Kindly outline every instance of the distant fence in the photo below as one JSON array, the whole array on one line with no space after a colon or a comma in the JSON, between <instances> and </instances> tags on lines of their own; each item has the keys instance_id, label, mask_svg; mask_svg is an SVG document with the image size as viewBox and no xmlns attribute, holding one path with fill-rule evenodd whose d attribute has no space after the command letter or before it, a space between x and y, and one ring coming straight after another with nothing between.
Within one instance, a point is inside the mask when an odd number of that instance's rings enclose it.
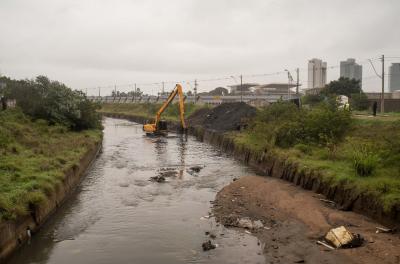
<instances>
[{"instance_id":1,"label":"distant fence","mask_svg":"<svg viewBox=\"0 0 400 264\"><path fill-rule=\"evenodd\" d=\"M384 102L384 108L385 112L400 112L400 99L385 99ZM377 110L379 113L380 109L380 104L381 100L379 99L368 99L369 102L371 107L374 102L377 102L378 109Z\"/></svg>"},{"instance_id":2,"label":"distant fence","mask_svg":"<svg viewBox=\"0 0 400 264\"><path fill-rule=\"evenodd\" d=\"M270 103L275 102L279 100L287 100L299 98L299 96L295 95L286 95L282 96L276 95L267 95L269 96L261 95L247 95L245 96L236 95L232 96L185 96L185 103L208 104L215 105L223 103L242 102L240 101L250 104L261 105ZM100 96L88 96L89 100L102 103L119 103L124 104L139 103L161 103L168 99L168 95L162 96L151 96L129 97ZM175 98L174 101L178 101L178 98Z\"/></svg>"}]
</instances>

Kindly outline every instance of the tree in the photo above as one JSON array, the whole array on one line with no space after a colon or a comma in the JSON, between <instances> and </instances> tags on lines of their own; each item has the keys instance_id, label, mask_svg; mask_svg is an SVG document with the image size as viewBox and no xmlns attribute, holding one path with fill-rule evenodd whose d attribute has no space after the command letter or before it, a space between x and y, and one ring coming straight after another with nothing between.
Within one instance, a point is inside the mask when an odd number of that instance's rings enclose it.
<instances>
[{"instance_id":1,"label":"tree","mask_svg":"<svg viewBox=\"0 0 400 264\"><path fill-rule=\"evenodd\" d=\"M324 96L320 94L317 95L309 94L308 95L304 95L301 99L302 100L302 104L314 106L312 105L316 105L324 101L325 96Z\"/></svg>"},{"instance_id":2,"label":"tree","mask_svg":"<svg viewBox=\"0 0 400 264\"><path fill-rule=\"evenodd\" d=\"M324 90L322 92L323 94L332 95L344 95L350 98L352 94L359 94L362 92L359 80L352 79L341 77L339 79L335 81L331 81L328 85L326 85Z\"/></svg>"},{"instance_id":3,"label":"tree","mask_svg":"<svg viewBox=\"0 0 400 264\"><path fill-rule=\"evenodd\" d=\"M218 96L227 95L229 92L226 88L222 87L218 87L214 89L209 92L208 94L214 96Z\"/></svg>"},{"instance_id":4,"label":"tree","mask_svg":"<svg viewBox=\"0 0 400 264\"><path fill-rule=\"evenodd\" d=\"M367 110L369 107L369 102L367 96L365 95L366 94L362 92L358 94L352 94L351 98L350 103L353 109L358 110Z\"/></svg>"},{"instance_id":5,"label":"tree","mask_svg":"<svg viewBox=\"0 0 400 264\"><path fill-rule=\"evenodd\" d=\"M72 90L60 82L50 80L44 76L39 76L34 80L7 80L7 86L4 92L7 97L12 99L16 99L17 106L21 108L24 113L30 116L34 119L45 119L51 124L60 124L75 130L94 128L101 128L101 123L100 116L96 111L98 106L87 99L84 93Z\"/></svg>"}]
</instances>

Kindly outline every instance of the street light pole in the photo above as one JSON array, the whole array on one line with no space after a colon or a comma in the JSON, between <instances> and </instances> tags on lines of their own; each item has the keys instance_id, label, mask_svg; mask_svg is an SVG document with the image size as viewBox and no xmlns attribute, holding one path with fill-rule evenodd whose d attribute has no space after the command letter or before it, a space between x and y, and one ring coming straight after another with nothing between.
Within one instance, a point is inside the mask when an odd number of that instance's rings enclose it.
<instances>
[{"instance_id":1,"label":"street light pole","mask_svg":"<svg viewBox=\"0 0 400 264\"><path fill-rule=\"evenodd\" d=\"M243 102L243 98L242 100L243 95L243 91L242 84L243 86L242 78L243 80L242 75L240 75L240 83L241 97L241 102Z\"/></svg>"},{"instance_id":2,"label":"street light pole","mask_svg":"<svg viewBox=\"0 0 400 264\"><path fill-rule=\"evenodd\" d=\"M296 81L297 79L296 86L296 94L298 97L299 93L299 68L297 68L296 71L296 77L297 75Z\"/></svg>"},{"instance_id":3,"label":"street light pole","mask_svg":"<svg viewBox=\"0 0 400 264\"><path fill-rule=\"evenodd\" d=\"M291 75L289 70L285 69L285 70L288 74L288 100L292 99L291 98L291 96L290 89L291 81L293 81L293 79Z\"/></svg>"}]
</instances>

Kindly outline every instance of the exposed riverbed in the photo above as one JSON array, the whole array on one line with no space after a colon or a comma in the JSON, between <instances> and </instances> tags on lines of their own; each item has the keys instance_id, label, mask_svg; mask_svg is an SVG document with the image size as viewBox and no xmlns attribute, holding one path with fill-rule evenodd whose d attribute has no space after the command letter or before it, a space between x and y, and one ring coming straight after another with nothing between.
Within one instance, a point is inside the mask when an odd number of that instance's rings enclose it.
<instances>
[{"instance_id":1,"label":"exposed riverbed","mask_svg":"<svg viewBox=\"0 0 400 264\"><path fill-rule=\"evenodd\" d=\"M75 263L209 263L264 263L263 246L256 238L238 230L227 229L215 223L214 218L204 218L211 210L211 206L217 192L234 179L249 173L249 169L209 145L196 141L193 137L170 134L168 138L149 138L144 136L141 125L126 121L106 118L105 123L103 152L89 170L86 177L76 192L38 233L34 235L30 244L26 245L11 258L9 263ZM213 243L219 244L215 250L202 252L201 244L209 239L205 231L217 235ZM151 176L168 175L165 183L149 182ZM189 169L194 166L205 166L198 173Z\"/></svg>"}]
</instances>

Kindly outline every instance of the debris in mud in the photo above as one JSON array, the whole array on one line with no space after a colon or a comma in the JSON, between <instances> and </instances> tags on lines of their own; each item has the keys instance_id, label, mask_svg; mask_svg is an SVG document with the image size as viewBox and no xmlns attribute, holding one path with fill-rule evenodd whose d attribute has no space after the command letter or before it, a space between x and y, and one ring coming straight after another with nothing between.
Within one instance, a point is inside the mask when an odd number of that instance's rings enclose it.
<instances>
[{"instance_id":1,"label":"debris in mud","mask_svg":"<svg viewBox=\"0 0 400 264\"><path fill-rule=\"evenodd\" d=\"M319 200L333 207L336 207L336 203L333 201L326 199L324 199L320 198Z\"/></svg>"},{"instance_id":2,"label":"debris in mud","mask_svg":"<svg viewBox=\"0 0 400 264\"><path fill-rule=\"evenodd\" d=\"M395 233L395 230L393 229L378 227L376 227L376 233Z\"/></svg>"},{"instance_id":3,"label":"debris in mud","mask_svg":"<svg viewBox=\"0 0 400 264\"><path fill-rule=\"evenodd\" d=\"M192 166L194 167L190 167L189 170L193 172L198 173L202 170L200 169L204 169L203 168L202 166Z\"/></svg>"},{"instance_id":4,"label":"debris in mud","mask_svg":"<svg viewBox=\"0 0 400 264\"><path fill-rule=\"evenodd\" d=\"M150 178L150 181L161 183L165 182L166 180L164 176L160 175L156 176L154 176Z\"/></svg>"},{"instance_id":5,"label":"debris in mud","mask_svg":"<svg viewBox=\"0 0 400 264\"><path fill-rule=\"evenodd\" d=\"M263 228L264 225L263 224L260 220L254 221L253 221L249 218L242 218L238 220L238 227L249 229L251 229L250 230Z\"/></svg>"},{"instance_id":6,"label":"debris in mud","mask_svg":"<svg viewBox=\"0 0 400 264\"><path fill-rule=\"evenodd\" d=\"M205 235L210 237L212 239L216 239L216 235L215 234L208 231L207 232L206 230Z\"/></svg>"},{"instance_id":7,"label":"debris in mud","mask_svg":"<svg viewBox=\"0 0 400 264\"><path fill-rule=\"evenodd\" d=\"M166 178L169 177L173 177L177 176L178 172L176 169L177 168L162 168L158 170L159 176L162 176Z\"/></svg>"},{"instance_id":8,"label":"debris in mud","mask_svg":"<svg viewBox=\"0 0 400 264\"><path fill-rule=\"evenodd\" d=\"M331 250L335 250L335 248L322 241L317 241L316 243L320 245L324 246Z\"/></svg>"},{"instance_id":9,"label":"debris in mud","mask_svg":"<svg viewBox=\"0 0 400 264\"><path fill-rule=\"evenodd\" d=\"M221 220L224 226L229 227L236 227L243 228L251 230L255 230L260 229L264 227L264 225L261 220L258 220L254 221L247 217L240 218L236 215L230 214L230 215L222 217Z\"/></svg>"},{"instance_id":10,"label":"debris in mud","mask_svg":"<svg viewBox=\"0 0 400 264\"><path fill-rule=\"evenodd\" d=\"M208 215L207 215L200 217L200 220L205 220L210 218L214 216L215 215L210 214Z\"/></svg>"},{"instance_id":11,"label":"debris in mud","mask_svg":"<svg viewBox=\"0 0 400 264\"><path fill-rule=\"evenodd\" d=\"M326 234L325 239L327 241L337 248L352 248L361 246L363 244L364 240L359 234L354 234L348 231L344 226L340 226L340 227L333 229L332 229Z\"/></svg>"},{"instance_id":12,"label":"debris in mud","mask_svg":"<svg viewBox=\"0 0 400 264\"><path fill-rule=\"evenodd\" d=\"M174 170L170 170L168 171L164 171L159 173L161 177L162 176L166 178L167 177L175 177L178 173L178 172Z\"/></svg>"},{"instance_id":13,"label":"debris in mud","mask_svg":"<svg viewBox=\"0 0 400 264\"><path fill-rule=\"evenodd\" d=\"M218 246L216 244L212 244L211 240L207 240L209 241L203 243L202 245L203 251L208 251L212 249L214 249Z\"/></svg>"}]
</instances>

